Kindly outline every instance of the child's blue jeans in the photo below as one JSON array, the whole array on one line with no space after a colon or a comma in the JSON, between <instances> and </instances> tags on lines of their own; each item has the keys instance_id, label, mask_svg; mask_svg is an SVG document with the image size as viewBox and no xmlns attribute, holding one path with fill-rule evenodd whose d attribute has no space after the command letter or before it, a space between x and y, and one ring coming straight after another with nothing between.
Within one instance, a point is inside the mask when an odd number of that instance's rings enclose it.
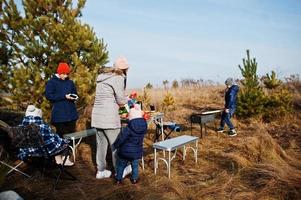
<instances>
[{"instance_id":1,"label":"child's blue jeans","mask_svg":"<svg viewBox=\"0 0 301 200\"><path fill-rule=\"evenodd\" d=\"M229 109L229 111L227 114L224 110L222 113L221 117L220 128L222 128L223 129L225 125L226 123L227 125L228 126L230 130L235 128L234 127L234 126L231 121L231 117L232 117L235 111L235 109Z\"/></svg>"},{"instance_id":2,"label":"child's blue jeans","mask_svg":"<svg viewBox=\"0 0 301 200\"><path fill-rule=\"evenodd\" d=\"M128 163L130 163L132 168L132 174L131 178L132 180L136 180L138 179L138 175L139 159L134 160L130 160L122 159L118 157L117 159L116 166L117 175L116 176L116 180L121 181L123 177L122 178L124 170L126 167Z\"/></svg>"}]
</instances>

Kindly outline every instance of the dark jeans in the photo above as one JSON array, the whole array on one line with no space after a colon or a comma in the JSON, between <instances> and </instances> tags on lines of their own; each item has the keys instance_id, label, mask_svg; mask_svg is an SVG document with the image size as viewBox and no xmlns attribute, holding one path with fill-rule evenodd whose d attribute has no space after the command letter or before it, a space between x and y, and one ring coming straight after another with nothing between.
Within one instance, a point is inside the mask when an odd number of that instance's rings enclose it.
<instances>
[{"instance_id":1,"label":"dark jeans","mask_svg":"<svg viewBox=\"0 0 301 200\"><path fill-rule=\"evenodd\" d=\"M76 120L74 121L64 122L56 123L52 123L53 127L54 125L56 129L56 133L61 137L63 137L64 134L72 133L75 132L76 128Z\"/></svg>"},{"instance_id":2,"label":"dark jeans","mask_svg":"<svg viewBox=\"0 0 301 200\"><path fill-rule=\"evenodd\" d=\"M132 169L132 174L131 178L132 180L136 180L138 179L138 175L139 159L133 160L129 161L131 160L122 159L118 157L117 159L116 166L117 164L116 169L117 171L116 180L121 181L122 179L123 174L124 170L129 162L130 162Z\"/></svg>"},{"instance_id":3,"label":"dark jeans","mask_svg":"<svg viewBox=\"0 0 301 200\"><path fill-rule=\"evenodd\" d=\"M225 125L226 123L227 125L228 126L230 130L235 128L234 127L234 126L231 121L231 117L232 117L235 111L235 109L229 109L229 112L227 113L224 111L222 112L220 124L220 128L222 128L223 129Z\"/></svg>"}]
</instances>

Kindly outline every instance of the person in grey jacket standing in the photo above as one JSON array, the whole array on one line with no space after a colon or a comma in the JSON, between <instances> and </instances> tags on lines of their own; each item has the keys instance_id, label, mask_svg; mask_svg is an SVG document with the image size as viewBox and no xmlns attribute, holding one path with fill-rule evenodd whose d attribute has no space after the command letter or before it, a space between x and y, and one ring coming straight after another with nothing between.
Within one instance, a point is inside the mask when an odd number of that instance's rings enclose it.
<instances>
[{"instance_id":1,"label":"person in grey jacket standing","mask_svg":"<svg viewBox=\"0 0 301 200\"><path fill-rule=\"evenodd\" d=\"M113 67L107 68L103 68L102 72L98 75L97 80L95 102L92 111L91 126L97 128L96 141L97 146L96 155L97 170L96 177L98 179L107 178L111 176L111 171L106 169L107 165L106 158L108 144L111 146L115 141L120 132L121 127L121 123L119 113L119 107L123 106L127 103L127 99L125 95L126 80L126 76L129 66L127 61L125 57L120 57L116 59ZM115 168L116 160L116 152L112 152L112 159L113 165Z\"/></svg>"}]
</instances>

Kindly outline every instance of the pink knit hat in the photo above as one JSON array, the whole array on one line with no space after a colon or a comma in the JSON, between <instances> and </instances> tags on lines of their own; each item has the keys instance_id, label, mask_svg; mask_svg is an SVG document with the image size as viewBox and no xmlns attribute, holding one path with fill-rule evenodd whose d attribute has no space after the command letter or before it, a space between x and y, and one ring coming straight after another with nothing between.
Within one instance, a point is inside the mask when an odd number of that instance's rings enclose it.
<instances>
[{"instance_id":1,"label":"pink knit hat","mask_svg":"<svg viewBox=\"0 0 301 200\"><path fill-rule=\"evenodd\" d=\"M144 113L139 106L140 105L135 104L135 105L134 107L130 109L128 117L129 119L130 120L138 118L142 118Z\"/></svg>"},{"instance_id":2,"label":"pink knit hat","mask_svg":"<svg viewBox=\"0 0 301 200\"><path fill-rule=\"evenodd\" d=\"M123 56L119 56L121 57L118 57L114 63L114 68L117 68L122 70L124 69L128 69L129 67L129 65L126 58Z\"/></svg>"}]
</instances>

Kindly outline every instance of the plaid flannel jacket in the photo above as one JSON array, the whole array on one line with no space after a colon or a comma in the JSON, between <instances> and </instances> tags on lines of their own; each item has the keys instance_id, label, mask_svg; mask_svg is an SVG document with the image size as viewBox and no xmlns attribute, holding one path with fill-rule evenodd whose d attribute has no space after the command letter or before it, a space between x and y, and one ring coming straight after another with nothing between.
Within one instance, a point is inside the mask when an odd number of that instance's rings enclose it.
<instances>
[{"instance_id":1,"label":"plaid flannel jacket","mask_svg":"<svg viewBox=\"0 0 301 200\"><path fill-rule=\"evenodd\" d=\"M42 119L42 118L35 116L36 117L30 116L25 116L20 126L25 126L33 123L39 126L40 134L41 134L44 141L44 144L50 155L54 154L59 148L60 150L63 145L68 143L68 140L65 140L61 138L57 134L53 132L49 125L46 124ZM38 148L34 148L31 147L27 148L20 148L17 155L20 160L24 160L29 156L43 156L43 152Z\"/></svg>"}]
</instances>

